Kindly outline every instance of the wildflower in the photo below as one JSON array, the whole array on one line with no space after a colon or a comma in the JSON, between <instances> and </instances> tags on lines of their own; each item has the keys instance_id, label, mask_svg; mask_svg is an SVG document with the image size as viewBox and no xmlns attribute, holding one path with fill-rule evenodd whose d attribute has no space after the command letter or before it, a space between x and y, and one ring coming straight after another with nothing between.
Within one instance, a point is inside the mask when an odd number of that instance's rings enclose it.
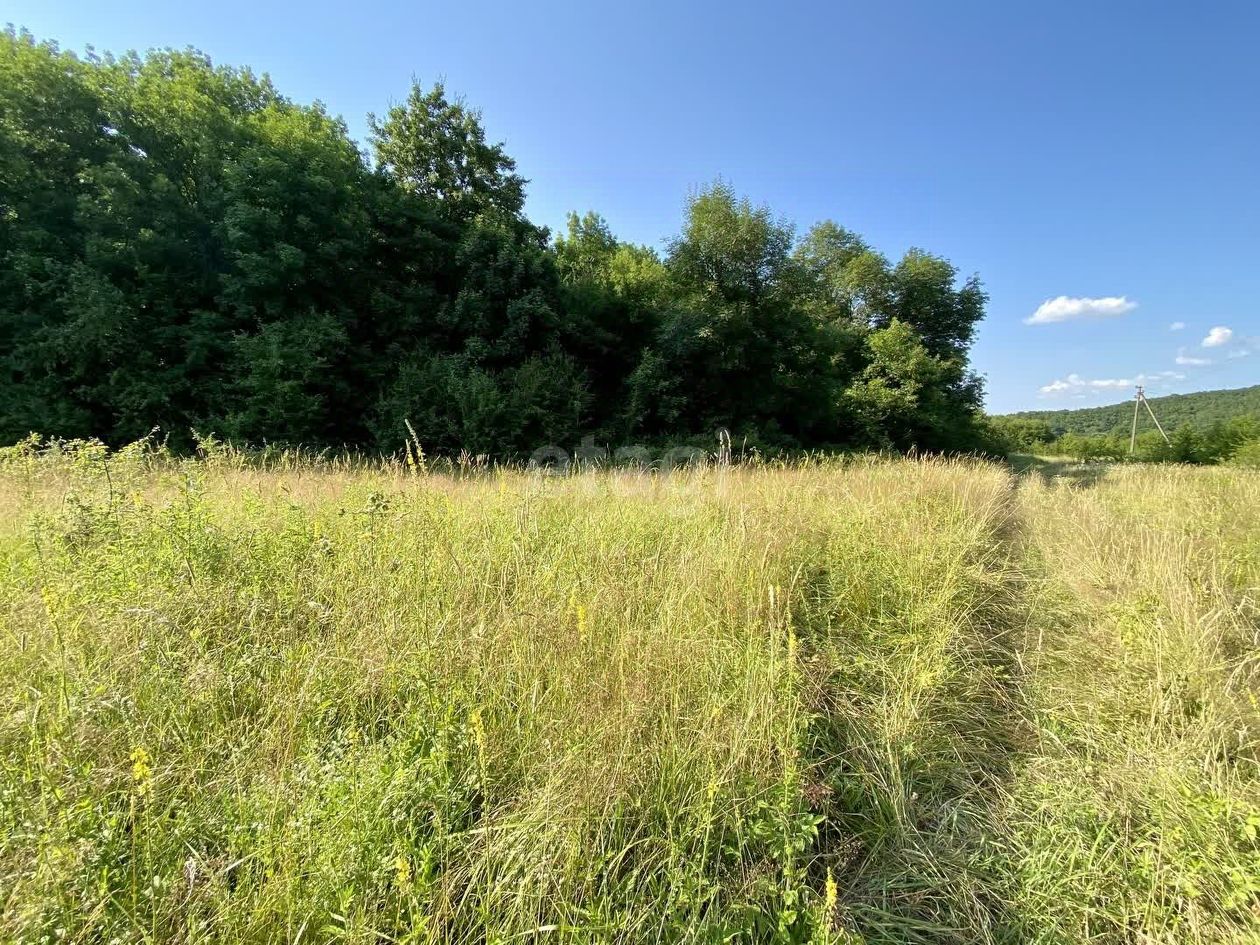
<instances>
[{"instance_id":1,"label":"wildflower","mask_svg":"<svg viewBox=\"0 0 1260 945\"><path fill-rule=\"evenodd\" d=\"M409 859L400 853L394 858L393 865L395 882L397 886L403 887L409 884L412 874L412 869Z\"/></svg>"},{"instance_id":2,"label":"wildflower","mask_svg":"<svg viewBox=\"0 0 1260 945\"><path fill-rule=\"evenodd\" d=\"M40 593L46 614L51 621L55 621L58 608L56 595L53 589L46 585L40 587Z\"/></svg>"},{"instance_id":3,"label":"wildflower","mask_svg":"<svg viewBox=\"0 0 1260 945\"><path fill-rule=\"evenodd\" d=\"M865 939L852 936L849 932L837 929L837 920L836 911L838 899L838 888L831 869L827 868L824 897L819 916L819 924L810 940L811 945L826 943L837 943L837 945L856 945ZM834 933L839 932L839 937Z\"/></svg>"},{"instance_id":4,"label":"wildflower","mask_svg":"<svg viewBox=\"0 0 1260 945\"><path fill-rule=\"evenodd\" d=\"M142 798L151 793L152 781L151 757L143 747L137 747L129 754L132 765L131 771L133 786L133 791L136 796Z\"/></svg>"},{"instance_id":5,"label":"wildflower","mask_svg":"<svg viewBox=\"0 0 1260 945\"><path fill-rule=\"evenodd\" d=\"M583 642L586 640L588 633L588 619L586 606L578 601L576 591L571 591L569 602L569 611L575 618L579 640Z\"/></svg>"}]
</instances>

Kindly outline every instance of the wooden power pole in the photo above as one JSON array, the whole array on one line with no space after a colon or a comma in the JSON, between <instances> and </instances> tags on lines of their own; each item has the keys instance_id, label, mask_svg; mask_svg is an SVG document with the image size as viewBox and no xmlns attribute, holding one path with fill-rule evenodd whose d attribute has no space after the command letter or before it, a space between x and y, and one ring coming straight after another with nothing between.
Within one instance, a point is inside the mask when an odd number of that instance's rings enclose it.
<instances>
[{"instance_id":1,"label":"wooden power pole","mask_svg":"<svg viewBox=\"0 0 1260 945\"><path fill-rule=\"evenodd\" d=\"M1169 438L1156 417L1144 392L1144 387L1139 384L1136 388L1135 406L1132 424L1129 455L1133 454L1135 450L1137 425L1140 408L1144 405L1153 422L1167 444L1171 445Z\"/></svg>"}]
</instances>

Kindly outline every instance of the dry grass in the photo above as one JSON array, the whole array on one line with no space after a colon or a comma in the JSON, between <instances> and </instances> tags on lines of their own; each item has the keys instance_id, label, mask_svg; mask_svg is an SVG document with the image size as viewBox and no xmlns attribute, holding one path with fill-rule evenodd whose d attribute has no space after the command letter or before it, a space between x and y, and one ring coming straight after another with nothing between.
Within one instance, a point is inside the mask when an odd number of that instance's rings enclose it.
<instances>
[{"instance_id":1,"label":"dry grass","mask_svg":"<svg viewBox=\"0 0 1260 945\"><path fill-rule=\"evenodd\" d=\"M1023 657L1029 711L1039 735L1012 788L1007 809L1018 873L1013 893L1026 938L1038 941L1175 942L1255 942L1260 936L1260 778L1256 769L1260 716L1260 476L1252 472L1189 467L1115 467L1093 486L1072 488L1028 480L1021 496L1031 548L1029 603L1033 636Z\"/></svg>"},{"instance_id":2,"label":"dry grass","mask_svg":"<svg viewBox=\"0 0 1260 945\"><path fill-rule=\"evenodd\" d=\"M569 476L281 457L259 470L229 450L182 462L140 446L114 455L85 445L10 450L0 462L0 675L0 937L76 941L644 942L1243 941L1257 932L1254 749L1258 478L1247 472L1120 469L1091 488L1017 480L1001 466L949 461L819 461L772 468L703 468L664 474L598 471Z\"/></svg>"}]
</instances>

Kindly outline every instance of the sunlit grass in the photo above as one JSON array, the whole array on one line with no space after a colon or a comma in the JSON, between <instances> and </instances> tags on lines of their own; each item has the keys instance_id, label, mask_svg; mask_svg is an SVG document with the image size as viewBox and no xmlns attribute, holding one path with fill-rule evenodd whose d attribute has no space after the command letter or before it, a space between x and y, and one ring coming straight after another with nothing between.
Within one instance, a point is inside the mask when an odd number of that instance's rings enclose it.
<instances>
[{"instance_id":1,"label":"sunlit grass","mask_svg":"<svg viewBox=\"0 0 1260 945\"><path fill-rule=\"evenodd\" d=\"M859 459L653 472L596 470L573 475L280 455L260 465L224 447L181 461L142 445L116 454L81 445L11 449L0 464L0 675L0 937L30 940L564 942L1245 941L1259 929L1255 831L1256 599L1260 481L1248 471L1123 468L1093 483L1018 479L1001 466L971 462Z\"/></svg>"},{"instance_id":2,"label":"sunlit grass","mask_svg":"<svg viewBox=\"0 0 1260 945\"><path fill-rule=\"evenodd\" d=\"M1012 786L1007 813L1012 829L1015 901L1029 939L1043 941L1250 942L1260 937L1260 781L1257 770L1257 737L1260 733L1260 477L1250 472L1180 467L1116 467L1092 488L1054 487L1032 477L1021 490L1034 577L1027 600L1033 632L1024 656L1026 700L1039 735Z\"/></svg>"}]
</instances>

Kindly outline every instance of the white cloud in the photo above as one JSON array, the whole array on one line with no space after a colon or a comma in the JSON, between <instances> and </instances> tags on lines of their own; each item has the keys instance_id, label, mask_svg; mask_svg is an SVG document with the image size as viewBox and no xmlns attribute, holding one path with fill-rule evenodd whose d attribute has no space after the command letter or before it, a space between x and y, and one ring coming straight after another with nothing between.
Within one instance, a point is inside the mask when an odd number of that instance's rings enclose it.
<instances>
[{"instance_id":1,"label":"white cloud","mask_svg":"<svg viewBox=\"0 0 1260 945\"><path fill-rule=\"evenodd\" d=\"M1202 340L1201 345L1204 347L1218 347L1226 344L1233 338L1233 330L1222 325L1211 328L1207 336Z\"/></svg>"},{"instance_id":2,"label":"white cloud","mask_svg":"<svg viewBox=\"0 0 1260 945\"><path fill-rule=\"evenodd\" d=\"M1175 359L1175 363L1182 366L1205 366L1213 363L1211 359L1184 355L1179 353Z\"/></svg>"},{"instance_id":3,"label":"white cloud","mask_svg":"<svg viewBox=\"0 0 1260 945\"><path fill-rule=\"evenodd\" d=\"M1041 387L1040 392L1044 397L1068 393L1079 394L1085 392L1098 392L1127 389L1139 385L1158 386L1167 381L1185 379L1185 374L1173 371L1165 371L1152 374L1139 374L1131 378L1087 379L1073 372L1063 379L1057 379Z\"/></svg>"},{"instance_id":4,"label":"white cloud","mask_svg":"<svg viewBox=\"0 0 1260 945\"><path fill-rule=\"evenodd\" d=\"M1180 331L1186 328L1186 323L1183 321L1175 321L1169 325L1169 331Z\"/></svg>"},{"instance_id":5,"label":"white cloud","mask_svg":"<svg viewBox=\"0 0 1260 945\"><path fill-rule=\"evenodd\" d=\"M1114 317L1122 315L1137 307L1137 303L1129 300L1125 296L1096 298L1060 296L1042 303L1030 317L1023 320L1026 325L1048 324L1080 319Z\"/></svg>"},{"instance_id":6,"label":"white cloud","mask_svg":"<svg viewBox=\"0 0 1260 945\"><path fill-rule=\"evenodd\" d=\"M1235 359L1249 356L1251 352L1247 349L1236 349L1228 353L1227 357L1231 359Z\"/></svg>"}]
</instances>

